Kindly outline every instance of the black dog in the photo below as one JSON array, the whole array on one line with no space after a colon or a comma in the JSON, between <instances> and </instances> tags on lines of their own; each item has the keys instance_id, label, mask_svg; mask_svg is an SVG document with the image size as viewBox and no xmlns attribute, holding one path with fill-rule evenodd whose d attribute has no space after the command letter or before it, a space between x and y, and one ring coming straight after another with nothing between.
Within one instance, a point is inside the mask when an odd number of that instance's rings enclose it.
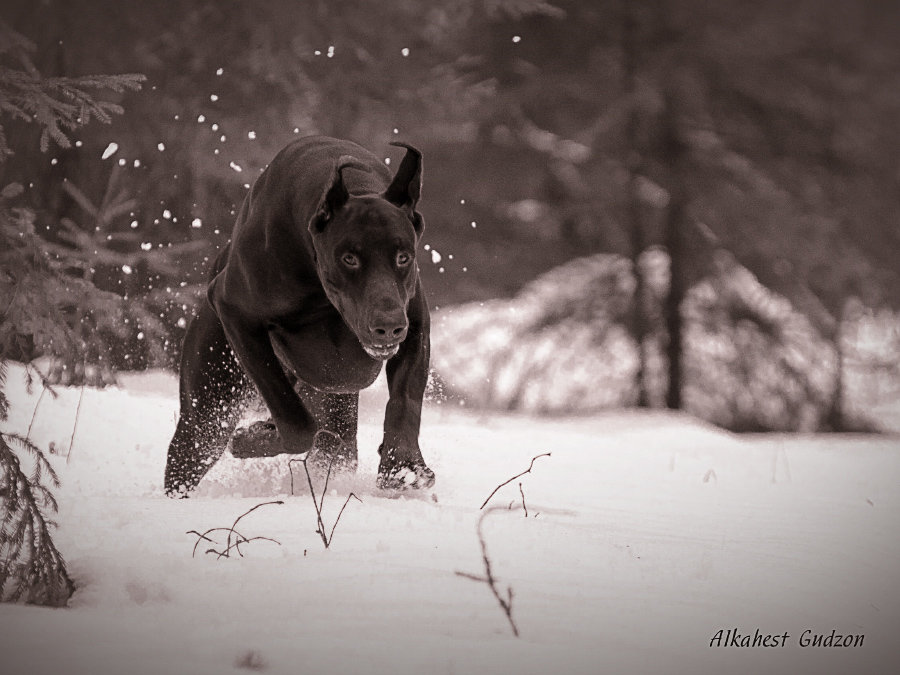
<instances>
[{"instance_id":1,"label":"black dog","mask_svg":"<svg viewBox=\"0 0 900 675\"><path fill-rule=\"evenodd\" d=\"M238 215L231 242L215 260L205 301L186 332L181 365L179 422L168 451L164 490L170 497L187 496L222 453L241 415L249 378L267 406L275 425L268 424L275 450L245 450L245 454L305 453L324 437L341 437L341 460L355 467L359 391L373 383L386 361L389 392L378 473L378 486L388 489L431 487L435 474L425 465L417 440L429 362L429 312L418 276L415 251L425 223L416 209L421 189L422 153L403 143L407 151L393 179L382 161L356 143L324 137L308 137L285 146L255 182ZM334 433L316 434L322 428Z\"/></svg>"}]
</instances>

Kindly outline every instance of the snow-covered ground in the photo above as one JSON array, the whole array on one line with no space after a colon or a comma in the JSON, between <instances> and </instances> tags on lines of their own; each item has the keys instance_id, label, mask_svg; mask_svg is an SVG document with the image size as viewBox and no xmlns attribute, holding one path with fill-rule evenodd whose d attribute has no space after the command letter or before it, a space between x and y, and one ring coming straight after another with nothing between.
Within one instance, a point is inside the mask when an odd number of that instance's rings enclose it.
<instances>
[{"instance_id":1,"label":"snow-covered ground","mask_svg":"<svg viewBox=\"0 0 900 675\"><path fill-rule=\"evenodd\" d=\"M272 673L513 674L624 673L889 673L900 663L900 440L895 436L733 436L683 415L616 411L593 417L556 419L481 414L444 403L426 408L421 447L439 479L432 494L390 499L373 488L385 393L383 382L363 395L359 475L337 481L325 500L325 522L330 525L351 489L363 499L348 505L328 551L315 532L315 517L308 491L290 497L290 479L284 458L245 461L223 458L191 500L169 501L161 492L166 447L175 422L177 381L167 373L124 376L120 388L85 390L69 457L53 457L63 482L56 540L79 587L66 610L0 604L0 670L4 675L268 672ZM72 387L42 399L30 435L39 446L69 449L80 391ZM501 592L512 586L517 639L488 586L455 573L484 574L478 536L479 506L498 484L527 468L533 456L546 452L531 473L503 488L490 503L502 507L483 522L484 539ZM244 535L272 537L243 546L244 556L217 560L185 532L227 525L256 504L282 498L285 504L261 507L241 521ZM8 431L26 432L40 392L25 393L21 368L13 367L7 387L13 406ZM789 636L784 647L709 647L719 630ZM836 649L799 646L806 629L815 634L865 635L862 646ZM521 507L520 480L529 512L526 519Z\"/></svg>"}]
</instances>

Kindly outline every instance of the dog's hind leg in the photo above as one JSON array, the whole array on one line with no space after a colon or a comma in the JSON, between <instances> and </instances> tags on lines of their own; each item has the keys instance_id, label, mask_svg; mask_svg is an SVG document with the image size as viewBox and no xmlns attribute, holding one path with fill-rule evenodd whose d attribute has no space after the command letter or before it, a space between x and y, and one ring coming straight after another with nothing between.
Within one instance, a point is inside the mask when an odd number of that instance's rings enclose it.
<instances>
[{"instance_id":1,"label":"dog's hind leg","mask_svg":"<svg viewBox=\"0 0 900 675\"><path fill-rule=\"evenodd\" d=\"M180 393L180 415L176 430L168 450L164 484L166 494L171 497L184 497L195 488L212 465L221 455L239 419L246 401L248 382L228 343L220 321L205 298L196 317L191 323L185 337L181 362Z\"/></svg>"}]
</instances>

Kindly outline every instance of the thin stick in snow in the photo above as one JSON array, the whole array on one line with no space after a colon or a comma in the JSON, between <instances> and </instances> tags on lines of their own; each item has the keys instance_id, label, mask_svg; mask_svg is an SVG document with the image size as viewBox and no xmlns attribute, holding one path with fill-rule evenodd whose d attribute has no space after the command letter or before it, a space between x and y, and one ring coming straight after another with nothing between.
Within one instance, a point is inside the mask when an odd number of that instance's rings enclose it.
<instances>
[{"instance_id":1,"label":"thin stick in snow","mask_svg":"<svg viewBox=\"0 0 900 675\"><path fill-rule=\"evenodd\" d=\"M29 392L33 382L33 378L30 371L34 369L41 381L42 389L34 408L33 412L26 434L26 439L30 439L30 435L40 406L45 395L49 391L54 398L58 396L41 371L29 363L26 367L26 379Z\"/></svg>"},{"instance_id":2,"label":"thin stick in snow","mask_svg":"<svg viewBox=\"0 0 900 675\"><path fill-rule=\"evenodd\" d=\"M492 507L483 513L478 521L477 530L485 570L485 574L481 576L465 572L457 571L455 575L478 582L487 584L505 615L515 637L519 637L519 631L512 614L512 607L514 594L511 586L507 586L505 596L497 589L497 580L493 574L492 566L482 528L483 522L487 516L494 512L504 510L499 507Z\"/></svg>"},{"instance_id":3,"label":"thin stick in snow","mask_svg":"<svg viewBox=\"0 0 900 675\"><path fill-rule=\"evenodd\" d=\"M546 456L551 456L551 452L546 452L533 457L528 469L516 475L497 486L489 496L485 500L479 509L484 509L484 508L490 500L502 487L531 472L535 462L538 458Z\"/></svg>"},{"instance_id":4,"label":"thin stick in snow","mask_svg":"<svg viewBox=\"0 0 900 675\"><path fill-rule=\"evenodd\" d=\"M236 550L239 556L244 557L239 546L257 540L266 540L281 545L277 540L268 537L258 536L249 538L237 531L236 527L240 520L257 509L267 505L282 505L284 501L271 501L258 504L236 518L231 527L219 527L211 528L202 533L195 530L189 531L185 534L192 534L198 537L192 553L193 558L201 541L206 541L218 545L216 541L210 538L209 534L219 531L227 532L226 547L221 551L210 548L205 553L217 553L217 559L230 557L230 553L232 549Z\"/></svg>"},{"instance_id":5,"label":"thin stick in snow","mask_svg":"<svg viewBox=\"0 0 900 675\"><path fill-rule=\"evenodd\" d=\"M84 392L85 385L84 372L85 368L83 366L82 373L82 380L78 402L76 409L75 419L73 423L73 427L66 458L66 463L68 466L70 459L73 445L81 408Z\"/></svg>"},{"instance_id":6,"label":"thin stick in snow","mask_svg":"<svg viewBox=\"0 0 900 675\"><path fill-rule=\"evenodd\" d=\"M334 454L331 455L328 466L322 491L321 498L317 498L308 464L311 453L310 451L302 458L289 459L288 466L291 478L291 494L294 495L294 482L292 466L293 462L300 462L303 466L316 514L317 526L316 532L320 537L326 549L330 547L339 521L351 498L363 503L361 499L351 491L347 497L331 529L330 534L326 534L326 529L322 515L323 506L334 461ZM347 446L339 435L327 429L319 429L314 436L313 448L321 433L332 435L344 450L347 450Z\"/></svg>"},{"instance_id":7,"label":"thin stick in snow","mask_svg":"<svg viewBox=\"0 0 900 675\"><path fill-rule=\"evenodd\" d=\"M30 439L30 435L34 424L39 407L47 390L46 388L42 388L42 390L35 405L31 419L28 428L26 432L26 439Z\"/></svg>"}]
</instances>

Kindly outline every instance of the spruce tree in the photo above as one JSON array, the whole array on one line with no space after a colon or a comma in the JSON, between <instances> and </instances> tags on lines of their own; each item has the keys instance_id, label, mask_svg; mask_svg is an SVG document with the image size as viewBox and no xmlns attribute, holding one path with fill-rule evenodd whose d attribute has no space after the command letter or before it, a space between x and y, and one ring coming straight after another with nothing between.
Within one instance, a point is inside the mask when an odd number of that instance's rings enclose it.
<instances>
[{"instance_id":1,"label":"spruce tree","mask_svg":"<svg viewBox=\"0 0 900 675\"><path fill-rule=\"evenodd\" d=\"M36 231L33 211L13 204L24 188L15 182L0 189L0 424L0 554L0 600L64 607L75 588L50 534L53 523L47 516L58 509L51 488L59 487L59 480L47 457L28 437L6 430L10 403L5 393L9 359L28 360L37 353L60 355L82 361L104 336L97 326L116 325L125 309L124 298L97 289L88 275L73 275L65 257ZM32 43L0 20L0 164L10 155L2 122L10 118L38 124L41 129L40 147L45 152L52 141L65 148L71 145L67 133L95 119L108 124L112 115L123 111L117 104L95 98L89 91L139 89L142 75L43 77L31 62Z\"/></svg>"}]
</instances>

